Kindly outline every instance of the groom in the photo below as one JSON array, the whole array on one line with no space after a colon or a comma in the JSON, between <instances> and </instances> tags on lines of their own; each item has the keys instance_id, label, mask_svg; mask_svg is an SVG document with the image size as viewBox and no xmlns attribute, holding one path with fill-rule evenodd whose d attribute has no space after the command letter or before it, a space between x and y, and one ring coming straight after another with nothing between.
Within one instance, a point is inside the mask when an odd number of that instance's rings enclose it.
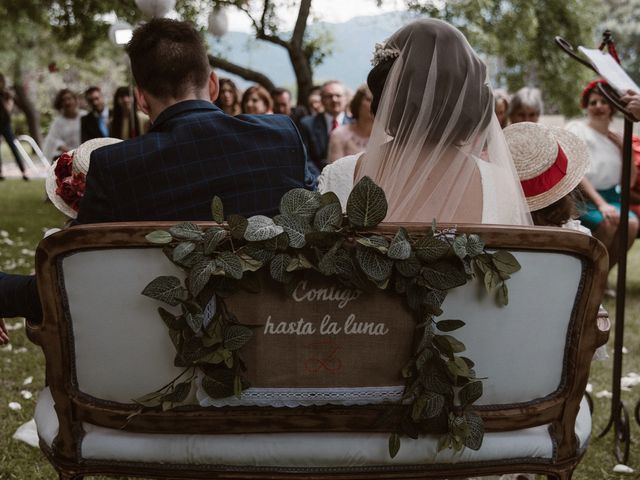
<instances>
[{"instance_id":1,"label":"groom","mask_svg":"<svg viewBox=\"0 0 640 480\"><path fill-rule=\"evenodd\" d=\"M79 208L78 223L91 223L123 221L211 220L210 200L216 195L222 199L227 213L249 215L277 213L281 196L290 189L309 185L305 148L293 122L285 115L258 116L248 115L228 116L212 103L218 97L218 80L208 63L206 49L198 32L189 23L166 19L154 19L135 30L127 49L137 86L136 93L139 107L151 118L153 124L149 134L93 151L86 181L86 191ZM35 277L8 275L0 272L0 317L26 316L30 321L39 322L41 313Z\"/></svg>"}]
</instances>

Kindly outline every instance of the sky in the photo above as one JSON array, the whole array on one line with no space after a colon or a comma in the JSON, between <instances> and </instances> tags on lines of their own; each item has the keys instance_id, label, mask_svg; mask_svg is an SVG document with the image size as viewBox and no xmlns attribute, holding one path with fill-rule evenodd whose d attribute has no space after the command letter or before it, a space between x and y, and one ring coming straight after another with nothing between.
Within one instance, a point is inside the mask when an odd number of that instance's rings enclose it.
<instances>
[{"instance_id":1,"label":"sky","mask_svg":"<svg viewBox=\"0 0 640 480\"><path fill-rule=\"evenodd\" d=\"M399 10L405 10L403 0L385 0L381 7L376 7L376 0L313 0L310 21L317 20L333 23L341 23L349 20L354 17L359 16L375 15L387 12ZM229 23L229 31L234 31L251 32L251 25L246 15L242 12L232 8L226 10ZM286 31L292 29L295 22L298 6L278 12L282 22L281 29Z\"/></svg>"}]
</instances>

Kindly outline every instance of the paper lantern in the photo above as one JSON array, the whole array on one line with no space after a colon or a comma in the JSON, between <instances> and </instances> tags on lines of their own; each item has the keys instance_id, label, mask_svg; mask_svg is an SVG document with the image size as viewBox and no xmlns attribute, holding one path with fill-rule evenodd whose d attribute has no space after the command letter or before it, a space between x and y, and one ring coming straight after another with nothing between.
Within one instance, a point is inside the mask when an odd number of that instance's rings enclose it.
<instances>
[{"instance_id":1,"label":"paper lantern","mask_svg":"<svg viewBox=\"0 0 640 480\"><path fill-rule=\"evenodd\" d=\"M175 7L175 0L135 0L136 5L145 16L153 18L154 17L163 17L171 10Z\"/></svg>"},{"instance_id":2,"label":"paper lantern","mask_svg":"<svg viewBox=\"0 0 640 480\"><path fill-rule=\"evenodd\" d=\"M228 30L228 17L224 9L213 8L208 18L208 30L213 36L218 37L222 37Z\"/></svg>"}]
</instances>

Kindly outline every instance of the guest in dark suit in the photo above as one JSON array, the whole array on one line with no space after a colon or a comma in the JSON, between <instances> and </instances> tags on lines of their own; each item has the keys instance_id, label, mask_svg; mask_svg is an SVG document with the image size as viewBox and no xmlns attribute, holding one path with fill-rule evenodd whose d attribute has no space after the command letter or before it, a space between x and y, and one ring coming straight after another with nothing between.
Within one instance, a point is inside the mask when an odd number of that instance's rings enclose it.
<instances>
[{"instance_id":1,"label":"guest in dark suit","mask_svg":"<svg viewBox=\"0 0 640 480\"><path fill-rule=\"evenodd\" d=\"M319 174L327 163L328 146L329 136L334 129L341 125L350 123L351 119L345 114L346 104L346 92L344 87L338 80L331 80L323 84L321 88L321 96L324 112L302 118L300 122L300 130L309 155L313 163L309 166L313 168L313 172Z\"/></svg>"},{"instance_id":2,"label":"guest in dark suit","mask_svg":"<svg viewBox=\"0 0 640 480\"><path fill-rule=\"evenodd\" d=\"M88 105L92 110L81 118L81 142L96 138L109 137L108 127L109 121L109 112L105 102L104 97L99 87L95 86L91 86L85 91L84 95Z\"/></svg>"},{"instance_id":3,"label":"guest in dark suit","mask_svg":"<svg viewBox=\"0 0 640 480\"><path fill-rule=\"evenodd\" d=\"M277 210L281 196L293 187L306 187L306 155L302 141L292 121L286 116L276 115L265 117L246 115L230 117L212 103L218 95L218 80L208 63L206 50L199 34L190 24L168 19L153 19L135 30L127 49L137 86L136 94L141 110L148 114L153 124L149 134L92 151L86 181L86 190L79 206L78 223L147 220L211 220L210 202L215 194L223 200L226 214L274 214ZM33 321L39 321L40 310L33 277L0 274L0 317L27 316Z\"/></svg>"}]
</instances>

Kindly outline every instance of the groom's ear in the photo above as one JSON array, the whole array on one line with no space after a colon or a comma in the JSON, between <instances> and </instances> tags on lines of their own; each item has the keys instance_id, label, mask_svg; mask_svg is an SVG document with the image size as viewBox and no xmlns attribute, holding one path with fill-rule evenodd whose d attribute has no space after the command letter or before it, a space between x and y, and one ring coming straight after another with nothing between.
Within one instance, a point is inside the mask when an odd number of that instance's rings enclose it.
<instances>
[{"instance_id":1,"label":"groom's ear","mask_svg":"<svg viewBox=\"0 0 640 480\"><path fill-rule=\"evenodd\" d=\"M150 116L149 109L149 104L147 100L144 92L137 87L135 87L134 92L138 106L141 111L148 116Z\"/></svg>"},{"instance_id":2,"label":"groom's ear","mask_svg":"<svg viewBox=\"0 0 640 480\"><path fill-rule=\"evenodd\" d=\"M219 95L219 81L216 73L212 70L209 76L208 86L209 94L211 102L215 102Z\"/></svg>"}]
</instances>

